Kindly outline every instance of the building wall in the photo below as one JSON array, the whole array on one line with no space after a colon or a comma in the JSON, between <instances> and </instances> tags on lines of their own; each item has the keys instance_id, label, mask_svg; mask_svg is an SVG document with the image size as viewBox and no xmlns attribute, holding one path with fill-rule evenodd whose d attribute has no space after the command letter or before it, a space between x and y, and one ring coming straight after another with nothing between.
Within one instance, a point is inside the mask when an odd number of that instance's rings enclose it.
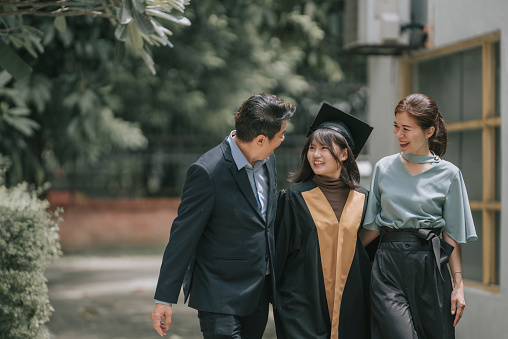
<instances>
[{"instance_id":1,"label":"building wall","mask_svg":"<svg viewBox=\"0 0 508 339\"><path fill-rule=\"evenodd\" d=\"M501 44L500 109L502 118L501 135L502 179L508 178L508 147L502 147L508 143L508 0L428 0L431 48L440 48L497 31L501 33ZM500 265L500 284L499 293L490 292L484 289L466 286L465 293L467 304L464 317L456 329L457 337L462 339L493 338L506 338L505 324L508 311L508 244L508 213L501 212ZM385 57L371 56L369 62L369 69L368 73L370 94L368 120L375 128L369 143L369 159L373 164L382 157L397 152L398 148L392 135L393 109L402 96L399 59L395 57ZM508 180L501 180L501 192L508 192ZM508 211L508 201L501 195L502 211Z\"/></svg>"},{"instance_id":2,"label":"building wall","mask_svg":"<svg viewBox=\"0 0 508 339\"><path fill-rule=\"evenodd\" d=\"M507 93L508 85L508 2L504 0L497 0L477 1L473 0L461 1L444 1L434 0L431 8L434 19L434 46L437 48L464 40L469 39L495 31L501 31L501 94L500 103L502 122L501 131L501 145L508 145L508 96L502 94ZM506 336L505 322L508 311L508 246L502 244L508 244L508 213L501 213L501 250L500 275L500 293L490 293L477 288L466 287L466 297L467 305L463 321L457 328L457 337L462 338L502 338ZM502 147L501 154L503 165L502 178L508 178L507 164L508 154L508 147ZM506 211L508 207L508 202L501 196L502 210ZM502 192L508 192L507 180L502 180Z\"/></svg>"},{"instance_id":3,"label":"building wall","mask_svg":"<svg viewBox=\"0 0 508 339\"><path fill-rule=\"evenodd\" d=\"M397 59L389 56L369 57L368 64L369 71L368 84L370 91L368 110L368 122L374 127L368 143L368 152L369 160L374 164L383 157L397 152L398 148L397 142L392 133L394 117L393 113L400 96L398 92L399 84L399 63Z\"/></svg>"},{"instance_id":4,"label":"building wall","mask_svg":"<svg viewBox=\"0 0 508 339\"><path fill-rule=\"evenodd\" d=\"M62 207L64 211L62 215L63 221L60 225L60 241L63 251L67 254L88 251L101 251L125 249L162 250L167 243L172 222L177 215L177 209L180 202L180 198L156 199L86 199L67 191L50 191L47 198L53 208Z\"/></svg>"},{"instance_id":5,"label":"building wall","mask_svg":"<svg viewBox=\"0 0 508 339\"><path fill-rule=\"evenodd\" d=\"M499 30L506 32L508 28L508 2L504 0L485 0L481 1L471 0L429 0L429 17L432 18L433 29L433 43L436 48L454 43Z\"/></svg>"}]
</instances>

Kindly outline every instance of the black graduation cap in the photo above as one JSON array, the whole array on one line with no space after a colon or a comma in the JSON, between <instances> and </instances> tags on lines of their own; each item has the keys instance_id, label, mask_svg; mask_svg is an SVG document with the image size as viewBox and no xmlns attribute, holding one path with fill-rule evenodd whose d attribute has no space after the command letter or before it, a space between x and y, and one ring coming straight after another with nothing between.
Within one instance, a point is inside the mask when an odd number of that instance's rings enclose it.
<instances>
[{"instance_id":1,"label":"black graduation cap","mask_svg":"<svg viewBox=\"0 0 508 339\"><path fill-rule=\"evenodd\" d=\"M359 119L332 106L327 103L323 103L323 104L308 132L306 137L309 137L315 130L323 128L331 129L337 132L343 136L352 150L355 157L356 158L365 144L373 129L370 125Z\"/></svg>"}]
</instances>

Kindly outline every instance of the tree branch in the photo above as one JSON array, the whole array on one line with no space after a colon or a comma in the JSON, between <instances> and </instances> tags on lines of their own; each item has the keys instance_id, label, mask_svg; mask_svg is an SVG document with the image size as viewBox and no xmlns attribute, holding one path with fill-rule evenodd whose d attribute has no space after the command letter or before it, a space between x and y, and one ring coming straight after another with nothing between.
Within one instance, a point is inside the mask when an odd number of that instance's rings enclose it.
<instances>
[{"instance_id":1,"label":"tree branch","mask_svg":"<svg viewBox=\"0 0 508 339\"><path fill-rule=\"evenodd\" d=\"M71 2L66 0L61 1L43 2L38 1L30 2L32 1L14 2L16 3L10 2L0 2L0 6L11 7L28 7L41 8L51 6L59 6L57 7L66 6L81 6L85 7L88 6L92 6L106 2L101 0L89 2L74 2L76 1Z\"/></svg>"},{"instance_id":2,"label":"tree branch","mask_svg":"<svg viewBox=\"0 0 508 339\"><path fill-rule=\"evenodd\" d=\"M60 1L50 1L46 2L36 1L33 2L27 1L13 3L9 2L0 2L0 6L20 8L21 7L28 7L23 9L18 9L11 11L0 12L0 17L4 16L21 15L46 16L46 17L67 16L93 15L107 18L114 18L114 15L101 12L105 9L117 7L115 3L109 2L106 0L98 0L85 2L62 0ZM38 11L48 7L58 7L59 9L49 12ZM62 8L71 8L71 7L75 8L69 11L63 11ZM78 9L75 7L81 7Z\"/></svg>"},{"instance_id":3,"label":"tree branch","mask_svg":"<svg viewBox=\"0 0 508 339\"><path fill-rule=\"evenodd\" d=\"M117 17L114 15L108 14L98 11L91 10L73 11L64 12L60 11L46 12L42 12L31 10L16 10L18 11L4 12L0 12L0 16L19 15L28 15L39 16L52 17L63 16L67 17L68 16L73 16L92 15L111 19Z\"/></svg>"},{"instance_id":4,"label":"tree branch","mask_svg":"<svg viewBox=\"0 0 508 339\"><path fill-rule=\"evenodd\" d=\"M13 32L18 30L22 30L23 26L17 26L13 27L10 27L2 29L0 29L0 36L7 36Z\"/></svg>"}]
</instances>

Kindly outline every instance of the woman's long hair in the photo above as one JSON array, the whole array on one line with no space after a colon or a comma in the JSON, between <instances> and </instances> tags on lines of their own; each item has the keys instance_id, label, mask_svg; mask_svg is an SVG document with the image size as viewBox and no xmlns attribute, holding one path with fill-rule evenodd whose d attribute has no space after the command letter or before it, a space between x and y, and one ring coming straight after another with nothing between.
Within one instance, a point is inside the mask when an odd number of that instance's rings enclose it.
<instances>
[{"instance_id":1,"label":"woman's long hair","mask_svg":"<svg viewBox=\"0 0 508 339\"><path fill-rule=\"evenodd\" d=\"M447 145L447 130L445 122L436 104L433 99L426 95L418 93L414 93L409 95L398 103L395 109L395 115L402 112L406 112L415 119L418 125L424 130L434 127L436 132L429 138L429 149L437 155L441 157L446 153Z\"/></svg>"},{"instance_id":2,"label":"woman's long hair","mask_svg":"<svg viewBox=\"0 0 508 339\"><path fill-rule=\"evenodd\" d=\"M356 161L352 151L344 137L334 130L324 128L317 130L311 134L304 145L301 152L301 165L298 171L290 174L288 179L290 182L299 183L311 180L315 175L307 158L307 155L311 142L316 141L319 145L326 146L330 151L333 157L341 168L340 175L345 184L351 189L355 189L359 187L360 175ZM339 160L338 153L345 148L347 151L347 159L342 162Z\"/></svg>"}]
</instances>

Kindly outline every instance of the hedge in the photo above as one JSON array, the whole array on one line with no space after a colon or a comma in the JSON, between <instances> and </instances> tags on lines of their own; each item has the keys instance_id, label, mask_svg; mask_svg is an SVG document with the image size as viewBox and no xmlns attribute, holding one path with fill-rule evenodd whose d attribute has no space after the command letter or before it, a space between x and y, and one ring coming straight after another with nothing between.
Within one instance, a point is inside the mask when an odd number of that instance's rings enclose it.
<instances>
[{"instance_id":1,"label":"hedge","mask_svg":"<svg viewBox=\"0 0 508 339\"><path fill-rule=\"evenodd\" d=\"M49 204L47 200L42 200L37 197L38 192L26 184L21 184L11 188L0 186L0 339L36 338L49 338L49 334L43 324L49 321L49 317L53 311L48 298L47 280L44 275L47 265L61 254L58 232L58 226L61 220L59 216L60 210L53 212L49 210ZM0 157L0 161L5 160Z\"/></svg>"}]
</instances>

